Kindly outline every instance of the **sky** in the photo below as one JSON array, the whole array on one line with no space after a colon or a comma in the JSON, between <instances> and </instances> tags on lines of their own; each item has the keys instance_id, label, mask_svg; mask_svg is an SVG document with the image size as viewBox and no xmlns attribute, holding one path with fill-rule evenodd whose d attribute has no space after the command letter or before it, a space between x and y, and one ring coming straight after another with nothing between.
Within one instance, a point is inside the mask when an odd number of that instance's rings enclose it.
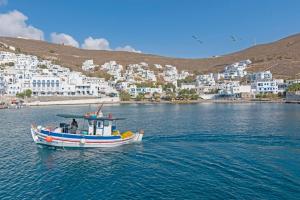
<instances>
[{"instance_id":1,"label":"sky","mask_svg":"<svg viewBox=\"0 0 300 200\"><path fill-rule=\"evenodd\" d=\"M43 40L50 42L74 46L80 48L89 49L131 51L139 53L155 54L165 56L187 58L201 58L227 54L233 52L250 47L255 44L268 43L296 33L300 32L300 0L294 0L83 0L72 0L68 1L56 0L0 0L0 36L20 37Z\"/></svg>"}]
</instances>

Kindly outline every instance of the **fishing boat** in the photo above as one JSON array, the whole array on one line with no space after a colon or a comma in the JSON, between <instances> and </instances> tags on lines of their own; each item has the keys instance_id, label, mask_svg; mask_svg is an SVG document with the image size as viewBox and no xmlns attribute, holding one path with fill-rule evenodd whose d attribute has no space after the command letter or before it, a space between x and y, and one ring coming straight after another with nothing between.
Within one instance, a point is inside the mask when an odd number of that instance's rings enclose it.
<instances>
[{"instance_id":1,"label":"fishing boat","mask_svg":"<svg viewBox=\"0 0 300 200\"><path fill-rule=\"evenodd\" d=\"M86 128L78 129L78 125L72 123L71 125L67 123L60 123L58 127L53 128L48 126L45 127L40 125L39 126L31 125L31 134L34 141L37 144L56 147L81 147L85 148L96 147L114 147L126 144L135 143L141 142L144 134L144 130L140 130L136 132L128 131L120 132L117 128L117 123L119 120L123 120L126 118L113 118L111 113L105 117L101 111L102 105L97 112L90 112L83 115L63 114L58 114L57 116L67 119L73 119L74 122L77 119L81 119L87 124Z\"/></svg>"}]
</instances>

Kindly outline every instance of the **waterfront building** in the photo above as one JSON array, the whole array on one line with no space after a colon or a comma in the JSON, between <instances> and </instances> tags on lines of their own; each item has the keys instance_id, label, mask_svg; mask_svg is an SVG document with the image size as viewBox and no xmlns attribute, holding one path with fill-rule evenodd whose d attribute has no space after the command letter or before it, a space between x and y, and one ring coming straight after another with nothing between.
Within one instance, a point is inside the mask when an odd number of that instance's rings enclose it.
<instances>
[{"instance_id":1,"label":"waterfront building","mask_svg":"<svg viewBox=\"0 0 300 200\"><path fill-rule=\"evenodd\" d=\"M288 85L297 84L295 83L300 83L300 79L294 79L290 80L286 80L286 84Z\"/></svg>"},{"instance_id":2,"label":"waterfront building","mask_svg":"<svg viewBox=\"0 0 300 200\"><path fill-rule=\"evenodd\" d=\"M278 92L278 85L276 81L274 80L269 80L265 81L259 81L253 82L251 88L252 86L253 91L257 94L262 93L270 93L277 94Z\"/></svg>"},{"instance_id":3,"label":"waterfront building","mask_svg":"<svg viewBox=\"0 0 300 200\"><path fill-rule=\"evenodd\" d=\"M220 85L219 95L230 96L241 97L242 94L250 94L251 92L251 85L239 85L241 84L237 81L228 81L230 82L226 82Z\"/></svg>"},{"instance_id":4,"label":"waterfront building","mask_svg":"<svg viewBox=\"0 0 300 200\"><path fill-rule=\"evenodd\" d=\"M2 73L0 71L0 95L3 95L5 93L6 89L6 85L4 77Z\"/></svg>"},{"instance_id":5,"label":"waterfront building","mask_svg":"<svg viewBox=\"0 0 300 200\"><path fill-rule=\"evenodd\" d=\"M127 91L131 96L135 98L137 95L142 94L146 94L153 95L155 93L162 94L163 91L162 90L161 86L157 87L138 87L135 85L131 85L131 86L127 88Z\"/></svg>"}]
</instances>

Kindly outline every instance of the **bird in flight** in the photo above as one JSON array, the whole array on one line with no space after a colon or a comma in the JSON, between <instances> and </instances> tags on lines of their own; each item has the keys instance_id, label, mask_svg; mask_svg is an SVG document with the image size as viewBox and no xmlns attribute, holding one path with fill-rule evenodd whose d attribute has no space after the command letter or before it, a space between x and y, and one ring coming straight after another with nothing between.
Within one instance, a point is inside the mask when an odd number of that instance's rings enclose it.
<instances>
[{"instance_id":1,"label":"bird in flight","mask_svg":"<svg viewBox=\"0 0 300 200\"><path fill-rule=\"evenodd\" d=\"M237 42L241 40L242 40L242 39L234 35L230 35L230 38L232 42Z\"/></svg>"},{"instance_id":2,"label":"bird in flight","mask_svg":"<svg viewBox=\"0 0 300 200\"><path fill-rule=\"evenodd\" d=\"M192 38L196 41L201 44L203 44L203 41L198 38L197 36L193 35Z\"/></svg>"}]
</instances>

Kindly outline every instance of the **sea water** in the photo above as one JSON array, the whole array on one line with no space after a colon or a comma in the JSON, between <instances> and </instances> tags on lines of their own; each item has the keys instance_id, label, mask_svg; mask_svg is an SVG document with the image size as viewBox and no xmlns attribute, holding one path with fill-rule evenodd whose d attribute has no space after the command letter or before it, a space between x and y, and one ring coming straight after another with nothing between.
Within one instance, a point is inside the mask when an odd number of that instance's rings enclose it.
<instances>
[{"instance_id":1,"label":"sea water","mask_svg":"<svg viewBox=\"0 0 300 200\"><path fill-rule=\"evenodd\" d=\"M204 104L182 105L155 104L151 105L119 105L105 106L103 110L105 114L111 113L117 117L127 117L126 121L121 121L117 124L121 130L133 130L144 129L145 135L141 144L127 145L115 148L103 149L54 149L37 146L32 140L30 133L30 124L54 125L69 121L58 117L58 113L78 114L90 111L97 107L81 106L59 106L26 108L19 110L0 110L0 199L300 199L300 105L254 103L252 104ZM79 126L84 125L79 120Z\"/></svg>"}]
</instances>

